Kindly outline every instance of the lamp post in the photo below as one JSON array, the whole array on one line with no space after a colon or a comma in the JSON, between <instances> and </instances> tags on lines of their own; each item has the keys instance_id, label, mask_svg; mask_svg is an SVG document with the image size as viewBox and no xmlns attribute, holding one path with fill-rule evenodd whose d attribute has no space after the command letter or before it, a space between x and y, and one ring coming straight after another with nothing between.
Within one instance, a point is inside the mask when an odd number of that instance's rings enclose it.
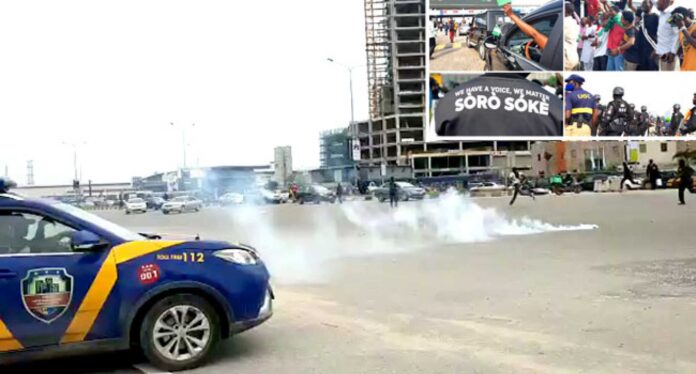
<instances>
[{"instance_id":1,"label":"lamp post","mask_svg":"<svg viewBox=\"0 0 696 374\"><path fill-rule=\"evenodd\" d=\"M354 121L354 103L353 82L353 69L365 66L366 65L359 65L349 66L337 61L332 58L327 58L327 61L334 63L344 68L348 71L349 75L350 103L351 101L351 125Z\"/></svg>"},{"instance_id":2,"label":"lamp post","mask_svg":"<svg viewBox=\"0 0 696 374\"><path fill-rule=\"evenodd\" d=\"M186 151L187 145L186 132L187 126L183 125L185 126L180 126L180 127L182 134L182 163L183 161L182 169L186 169L187 167L187 156ZM173 127L178 127L172 122L170 122L170 126ZM195 123L194 123L189 127L193 128L195 127Z\"/></svg>"}]
</instances>

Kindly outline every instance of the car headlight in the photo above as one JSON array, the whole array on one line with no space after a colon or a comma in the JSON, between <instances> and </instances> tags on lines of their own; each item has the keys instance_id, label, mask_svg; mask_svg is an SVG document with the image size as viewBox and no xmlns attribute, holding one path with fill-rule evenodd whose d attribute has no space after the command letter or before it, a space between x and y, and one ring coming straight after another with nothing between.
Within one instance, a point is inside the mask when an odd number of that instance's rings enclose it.
<instances>
[{"instance_id":1,"label":"car headlight","mask_svg":"<svg viewBox=\"0 0 696 374\"><path fill-rule=\"evenodd\" d=\"M227 249L221 250L214 252L215 256L226 261L242 265L256 265L259 259L257 255L253 252L249 250L245 249L237 248L239 249Z\"/></svg>"}]
</instances>

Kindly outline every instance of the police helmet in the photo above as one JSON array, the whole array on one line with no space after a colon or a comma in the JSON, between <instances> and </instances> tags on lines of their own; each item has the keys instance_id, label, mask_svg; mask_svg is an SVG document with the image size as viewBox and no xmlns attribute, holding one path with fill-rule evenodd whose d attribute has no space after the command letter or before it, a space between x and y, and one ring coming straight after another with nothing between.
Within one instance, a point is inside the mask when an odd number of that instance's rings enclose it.
<instances>
[{"instance_id":1,"label":"police helmet","mask_svg":"<svg viewBox=\"0 0 696 374\"><path fill-rule=\"evenodd\" d=\"M624 94L624 89L621 87L615 87L613 91L613 96L616 97L622 97Z\"/></svg>"},{"instance_id":2,"label":"police helmet","mask_svg":"<svg viewBox=\"0 0 696 374\"><path fill-rule=\"evenodd\" d=\"M601 96L598 94L594 96L594 98L596 102L600 102L601 100Z\"/></svg>"},{"instance_id":3,"label":"police helmet","mask_svg":"<svg viewBox=\"0 0 696 374\"><path fill-rule=\"evenodd\" d=\"M679 109L680 111L681 106L680 108L680 104L675 104L673 107L673 109L678 111Z\"/></svg>"},{"instance_id":4,"label":"police helmet","mask_svg":"<svg viewBox=\"0 0 696 374\"><path fill-rule=\"evenodd\" d=\"M633 103L631 103L630 106L631 109L635 109L635 104Z\"/></svg>"},{"instance_id":5,"label":"police helmet","mask_svg":"<svg viewBox=\"0 0 696 374\"><path fill-rule=\"evenodd\" d=\"M642 112L646 112L647 110L647 106L643 105L642 107L641 105L641 110Z\"/></svg>"}]
</instances>

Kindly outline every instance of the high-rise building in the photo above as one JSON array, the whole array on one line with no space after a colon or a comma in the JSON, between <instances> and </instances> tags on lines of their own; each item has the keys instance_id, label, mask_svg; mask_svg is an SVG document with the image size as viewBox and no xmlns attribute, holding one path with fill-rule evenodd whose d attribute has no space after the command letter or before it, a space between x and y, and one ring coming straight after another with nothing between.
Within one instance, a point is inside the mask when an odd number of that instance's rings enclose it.
<instances>
[{"instance_id":1,"label":"high-rise building","mask_svg":"<svg viewBox=\"0 0 696 374\"><path fill-rule=\"evenodd\" d=\"M349 136L349 128L340 128L320 132L320 164L321 168L340 167L353 165L351 153L351 140Z\"/></svg>"},{"instance_id":2,"label":"high-rise building","mask_svg":"<svg viewBox=\"0 0 696 374\"><path fill-rule=\"evenodd\" d=\"M281 146L279 147L275 147L274 152L274 174L273 179L281 185L286 185L293 172L292 159L292 150L290 146Z\"/></svg>"},{"instance_id":3,"label":"high-rise building","mask_svg":"<svg viewBox=\"0 0 696 374\"><path fill-rule=\"evenodd\" d=\"M427 86L426 82L427 34L426 7L425 0L365 0L366 49L370 119L352 124L350 137L357 137L360 145L360 164L369 166L386 165L412 165L415 177L429 177L478 173L505 169L513 166L531 167L530 142L462 142L454 141L426 143L424 133L427 117L426 110Z\"/></svg>"}]
</instances>

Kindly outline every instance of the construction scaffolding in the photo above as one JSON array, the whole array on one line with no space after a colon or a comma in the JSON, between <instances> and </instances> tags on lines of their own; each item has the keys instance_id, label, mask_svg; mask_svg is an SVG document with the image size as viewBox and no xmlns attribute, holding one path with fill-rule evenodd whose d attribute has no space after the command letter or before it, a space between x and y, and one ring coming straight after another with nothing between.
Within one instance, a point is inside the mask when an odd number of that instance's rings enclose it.
<instances>
[{"instance_id":1,"label":"construction scaffolding","mask_svg":"<svg viewBox=\"0 0 696 374\"><path fill-rule=\"evenodd\" d=\"M392 89L391 58L391 39L389 11L390 11L390 0L365 0L365 26L366 44L367 70L369 97L369 106L370 118L375 119L381 117L385 112L383 102L392 99L389 93Z\"/></svg>"}]
</instances>

